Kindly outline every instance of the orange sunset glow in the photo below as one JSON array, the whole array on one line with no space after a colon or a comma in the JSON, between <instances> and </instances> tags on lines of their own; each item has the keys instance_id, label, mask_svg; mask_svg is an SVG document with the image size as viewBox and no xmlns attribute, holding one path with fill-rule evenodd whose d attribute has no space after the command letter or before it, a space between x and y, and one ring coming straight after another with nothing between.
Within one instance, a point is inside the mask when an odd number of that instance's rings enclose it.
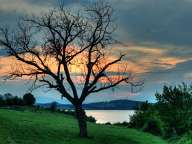
<instances>
[{"instance_id":1,"label":"orange sunset glow","mask_svg":"<svg viewBox=\"0 0 192 144\"><path fill-rule=\"evenodd\" d=\"M157 48L151 49L153 48L139 47L129 47L125 50L121 49L123 48L113 48L111 54L107 54L109 55L99 64L101 65L105 63L109 62L117 58L113 53L115 53L115 51L121 50L126 54L126 59L128 60L124 60L120 63L114 65L107 70L110 72L114 72L125 71L133 73L143 73L148 72L154 68L160 68L167 69L175 67L178 64L186 61L192 59L190 58L180 58L168 56L166 56L166 51ZM16 65L22 65L23 69L28 69L26 65L21 62L17 61L14 57L7 56L5 57L0 57L0 66L1 64L0 75L4 76L14 70ZM71 73L75 73L78 74L84 73L85 69L86 69L86 65L82 63L83 58L84 60L84 55L79 55L75 60L74 58L74 62L71 66L70 64L70 69ZM53 58L47 58L47 64L51 69L54 72L58 71L57 70L57 65L54 61ZM137 55L139 54L142 57L138 60L137 57L133 57L134 54ZM122 67L121 63L127 65ZM31 59L31 57L28 58ZM42 58L43 60L43 55Z\"/></svg>"}]
</instances>

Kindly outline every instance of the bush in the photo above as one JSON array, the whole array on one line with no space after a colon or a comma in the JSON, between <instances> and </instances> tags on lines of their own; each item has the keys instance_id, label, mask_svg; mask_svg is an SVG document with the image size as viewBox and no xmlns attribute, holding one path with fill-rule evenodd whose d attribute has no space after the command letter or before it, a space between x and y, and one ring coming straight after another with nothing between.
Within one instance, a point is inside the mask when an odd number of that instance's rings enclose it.
<instances>
[{"instance_id":1,"label":"bush","mask_svg":"<svg viewBox=\"0 0 192 144\"><path fill-rule=\"evenodd\" d=\"M57 102L52 102L50 106L50 110L53 112L55 112L57 109Z\"/></svg>"},{"instance_id":2,"label":"bush","mask_svg":"<svg viewBox=\"0 0 192 144\"><path fill-rule=\"evenodd\" d=\"M90 122L96 123L96 119L94 117L90 116L86 116L86 120Z\"/></svg>"},{"instance_id":3,"label":"bush","mask_svg":"<svg viewBox=\"0 0 192 144\"><path fill-rule=\"evenodd\" d=\"M34 104L35 104L36 99L35 98L31 93L28 93L23 96L23 100L25 105L32 106Z\"/></svg>"},{"instance_id":4,"label":"bush","mask_svg":"<svg viewBox=\"0 0 192 144\"><path fill-rule=\"evenodd\" d=\"M123 122L114 123L113 125L117 126L128 127L129 127L129 123L125 121Z\"/></svg>"},{"instance_id":5,"label":"bush","mask_svg":"<svg viewBox=\"0 0 192 144\"><path fill-rule=\"evenodd\" d=\"M6 105L11 106L15 105L14 104L13 98L7 98L5 101Z\"/></svg>"},{"instance_id":6,"label":"bush","mask_svg":"<svg viewBox=\"0 0 192 144\"><path fill-rule=\"evenodd\" d=\"M153 112L155 113L151 113L148 118L147 117L143 127L143 131L151 133L155 135L164 136L165 132L164 131L164 124L161 119L158 113L159 112Z\"/></svg>"},{"instance_id":7,"label":"bush","mask_svg":"<svg viewBox=\"0 0 192 144\"><path fill-rule=\"evenodd\" d=\"M0 107L4 106L5 104L5 102L1 96L0 98Z\"/></svg>"},{"instance_id":8,"label":"bush","mask_svg":"<svg viewBox=\"0 0 192 144\"><path fill-rule=\"evenodd\" d=\"M178 138L172 138L168 141L172 144L192 144L192 133L190 132Z\"/></svg>"},{"instance_id":9,"label":"bush","mask_svg":"<svg viewBox=\"0 0 192 144\"><path fill-rule=\"evenodd\" d=\"M152 108L149 108L144 111L140 110L138 111L130 118L129 127L134 128L140 129L146 132L152 133L152 134L160 136L164 136L164 123L161 119L158 111Z\"/></svg>"},{"instance_id":10,"label":"bush","mask_svg":"<svg viewBox=\"0 0 192 144\"><path fill-rule=\"evenodd\" d=\"M106 122L105 125L113 125L109 122Z\"/></svg>"},{"instance_id":11,"label":"bush","mask_svg":"<svg viewBox=\"0 0 192 144\"><path fill-rule=\"evenodd\" d=\"M169 86L164 86L162 94L157 93L156 95L157 101L158 99L157 108L161 116L162 120L166 123L167 127L167 132L168 137L171 133L175 133L178 135L182 135L192 130L192 86L190 86L190 87L183 83L184 84L173 87Z\"/></svg>"},{"instance_id":12,"label":"bush","mask_svg":"<svg viewBox=\"0 0 192 144\"><path fill-rule=\"evenodd\" d=\"M20 98L16 96L11 95L13 94L7 93L3 95L0 95L0 106L22 106L23 104L23 100Z\"/></svg>"},{"instance_id":13,"label":"bush","mask_svg":"<svg viewBox=\"0 0 192 144\"><path fill-rule=\"evenodd\" d=\"M168 138L173 137L181 136L191 131L192 129L192 84L191 86L187 86L187 85L183 83L184 84L173 87L169 86L164 86L163 91L161 94L157 93L156 94L157 103L152 105L152 104L145 103L145 104L141 106L139 110L132 116L130 121L129 126L133 128L138 128L156 135L163 135Z\"/></svg>"},{"instance_id":14,"label":"bush","mask_svg":"<svg viewBox=\"0 0 192 144\"><path fill-rule=\"evenodd\" d=\"M16 95L12 100L14 104L15 105L22 106L24 103L22 99L17 97Z\"/></svg>"},{"instance_id":15,"label":"bush","mask_svg":"<svg viewBox=\"0 0 192 144\"><path fill-rule=\"evenodd\" d=\"M7 106L17 106L30 105L34 104L35 100L34 96L30 94L25 94L23 98L23 99L17 96L13 96L12 94L8 93L7 93L3 95L0 95L0 107Z\"/></svg>"}]
</instances>

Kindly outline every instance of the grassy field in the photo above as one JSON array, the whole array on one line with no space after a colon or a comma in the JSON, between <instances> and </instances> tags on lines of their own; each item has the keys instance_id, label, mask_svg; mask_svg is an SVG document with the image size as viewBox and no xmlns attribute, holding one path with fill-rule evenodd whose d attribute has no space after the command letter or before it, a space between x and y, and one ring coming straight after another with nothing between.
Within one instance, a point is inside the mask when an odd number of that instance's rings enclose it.
<instances>
[{"instance_id":1,"label":"grassy field","mask_svg":"<svg viewBox=\"0 0 192 144\"><path fill-rule=\"evenodd\" d=\"M146 133L141 132L131 129L124 128L111 126L102 125L98 125L91 123L88 124L89 134L94 138L86 139L82 139L77 136L78 130L77 124L75 119L71 116L57 113L53 113L44 111L33 112L28 110L29 111L24 111L6 110L0 109L0 144L166 144L166 142L159 138Z\"/></svg>"}]
</instances>

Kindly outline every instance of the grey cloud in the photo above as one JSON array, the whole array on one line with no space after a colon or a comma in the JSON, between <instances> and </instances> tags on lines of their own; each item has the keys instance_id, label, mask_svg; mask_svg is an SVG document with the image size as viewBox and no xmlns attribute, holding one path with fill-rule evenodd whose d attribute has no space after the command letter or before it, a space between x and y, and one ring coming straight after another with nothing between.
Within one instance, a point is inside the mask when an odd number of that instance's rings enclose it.
<instances>
[{"instance_id":1,"label":"grey cloud","mask_svg":"<svg viewBox=\"0 0 192 144\"><path fill-rule=\"evenodd\" d=\"M127 5L127 9L122 9L118 11L118 16L120 14L119 21L122 26L127 33L127 40L125 35L124 37L126 41L144 42L149 41L156 42L162 44L170 44L183 46L184 45L190 46L192 43L191 39L192 35L192 27L191 29L192 21L192 4L191 2L176 0L163 0L159 1L149 0L140 1L136 0L138 2L132 3L129 7L129 2L119 3L119 5Z\"/></svg>"},{"instance_id":2,"label":"grey cloud","mask_svg":"<svg viewBox=\"0 0 192 144\"><path fill-rule=\"evenodd\" d=\"M183 83L181 82L191 83L191 79L186 79L186 74L188 74L192 73L192 71L190 68L192 65L192 59L191 61L187 61L182 63L177 64L174 68L166 70L162 70L154 71L149 73L145 73L145 74L141 76L145 78L145 81L143 90L138 96L132 97L130 98L136 100L141 100L143 101L148 100L154 102L155 102L155 93L157 92L161 93L162 91L163 85L175 85Z\"/></svg>"},{"instance_id":3,"label":"grey cloud","mask_svg":"<svg viewBox=\"0 0 192 144\"><path fill-rule=\"evenodd\" d=\"M157 1L151 0L120 0L122 1L116 0L108 0L113 6L116 12L114 17L117 18L117 22L121 30L119 33L119 38L125 41L138 42L136 43L153 42L158 43L163 45L166 44L185 46L192 46L192 39L191 41L192 34L192 2L189 0L180 1L182 0L161 0ZM12 2L13 0L0 0L2 6L0 6L0 11L4 12L4 13L0 15L0 19L8 23L12 23L16 16L25 14L26 12L30 13L35 12L35 13L58 5L58 0L52 1L54 0L14 0L14 3ZM72 5L86 4L95 0L83 0L79 1L75 0L64 0L65 6ZM22 6L26 6L28 8L22 8ZM3 11L1 9L4 5ZM7 8L4 7L7 6Z\"/></svg>"}]
</instances>

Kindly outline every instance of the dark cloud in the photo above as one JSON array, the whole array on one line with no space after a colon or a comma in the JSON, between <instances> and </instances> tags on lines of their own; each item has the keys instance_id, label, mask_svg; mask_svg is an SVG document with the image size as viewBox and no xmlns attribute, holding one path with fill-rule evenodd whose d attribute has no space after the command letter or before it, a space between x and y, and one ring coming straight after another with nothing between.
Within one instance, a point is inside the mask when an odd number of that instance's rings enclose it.
<instances>
[{"instance_id":1,"label":"dark cloud","mask_svg":"<svg viewBox=\"0 0 192 144\"><path fill-rule=\"evenodd\" d=\"M119 15L119 23L127 33L127 40L124 35L126 41L146 42L146 41L159 43L162 44L167 44L185 46L191 46L192 42L191 40L192 36L192 26L191 28L192 22L192 1L168 0L159 0L161 1L147 0L141 1L135 0L137 1L129 6L129 2L119 3L119 9L117 14ZM126 9L124 5L128 5Z\"/></svg>"},{"instance_id":2,"label":"dark cloud","mask_svg":"<svg viewBox=\"0 0 192 144\"><path fill-rule=\"evenodd\" d=\"M161 44L166 44L184 46L192 46L192 2L189 0L180 1L182 0L162 0L158 1L150 0L142 0L144 1L136 0L123 0L120 2L116 0L111 0L113 1L109 1L113 6L116 11L115 17L117 18L119 26L124 32L124 36L120 32L119 36L126 41L136 42L140 43L145 42L153 42ZM16 18L21 15L23 15L27 12L25 11L22 13L7 10L6 12L1 12L0 15L1 23L6 23L13 24ZM58 0L26 0L25 3L32 6L39 6L43 8L50 7L54 7L58 5ZM92 2L94 2L90 0L64 0L64 6L79 4L86 4ZM35 7L33 11L36 11Z\"/></svg>"},{"instance_id":3,"label":"dark cloud","mask_svg":"<svg viewBox=\"0 0 192 144\"><path fill-rule=\"evenodd\" d=\"M64 6L67 6L72 4L83 3L85 2L85 0L81 0L81 2L78 1L80 0L26 0L28 3L33 4L42 5L40 6L50 5L54 7L56 7L60 4L64 4Z\"/></svg>"}]
</instances>

